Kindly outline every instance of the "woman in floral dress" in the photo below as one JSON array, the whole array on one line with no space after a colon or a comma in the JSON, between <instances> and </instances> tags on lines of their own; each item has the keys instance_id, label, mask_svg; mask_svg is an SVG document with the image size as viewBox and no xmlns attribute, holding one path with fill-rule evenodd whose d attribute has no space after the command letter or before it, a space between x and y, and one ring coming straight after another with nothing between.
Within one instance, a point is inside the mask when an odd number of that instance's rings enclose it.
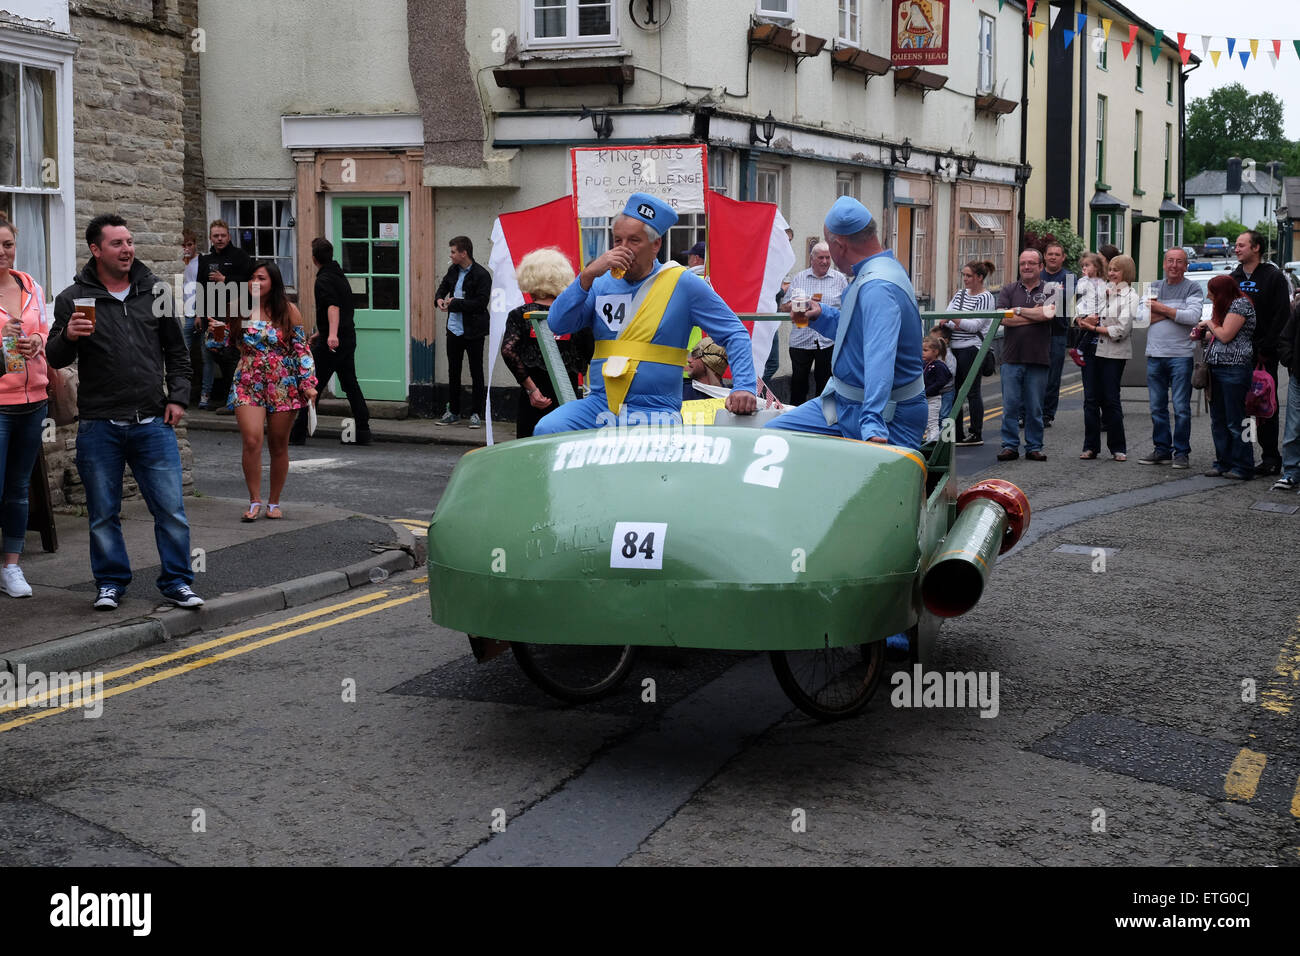
<instances>
[{"instance_id":1,"label":"woman in floral dress","mask_svg":"<svg viewBox=\"0 0 1300 956\"><path fill-rule=\"evenodd\" d=\"M235 413L242 437L242 465L251 503L242 521L255 521L263 510L260 495L263 434L270 453L270 492L266 508L267 519L282 519L279 502L288 472L288 438L298 410L315 400L317 394L314 364L298 308L288 301L281 273L273 261L255 262L250 281L253 305L252 315L243 322L237 342L241 353L228 403Z\"/></svg>"}]
</instances>

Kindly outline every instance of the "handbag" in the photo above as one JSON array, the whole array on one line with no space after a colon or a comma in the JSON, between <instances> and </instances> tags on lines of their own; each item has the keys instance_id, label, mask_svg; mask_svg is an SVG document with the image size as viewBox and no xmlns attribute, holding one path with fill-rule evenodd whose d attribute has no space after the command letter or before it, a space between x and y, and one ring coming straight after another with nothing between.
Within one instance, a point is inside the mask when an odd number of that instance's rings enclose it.
<instances>
[{"instance_id":1,"label":"handbag","mask_svg":"<svg viewBox=\"0 0 1300 956\"><path fill-rule=\"evenodd\" d=\"M997 368L997 360L991 347L985 354L980 370L981 377L990 377L996 374ZM984 339L984 333L977 332L976 334L983 345Z\"/></svg>"},{"instance_id":2,"label":"handbag","mask_svg":"<svg viewBox=\"0 0 1300 956\"><path fill-rule=\"evenodd\" d=\"M1191 383L1192 387L1196 389L1205 389L1209 384L1210 377L1203 344L1198 343L1195 351Z\"/></svg>"},{"instance_id":3,"label":"handbag","mask_svg":"<svg viewBox=\"0 0 1300 956\"><path fill-rule=\"evenodd\" d=\"M1249 390L1245 399L1245 412L1263 421L1275 416L1277 412L1276 384L1260 360L1256 365Z\"/></svg>"},{"instance_id":4,"label":"handbag","mask_svg":"<svg viewBox=\"0 0 1300 956\"><path fill-rule=\"evenodd\" d=\"M68 425L77 421L78 415L77 380L75 372L70 368L50 369L49 383L47 392L48 402L48 414L58 426Z\"/></svg>"}]
</instances>

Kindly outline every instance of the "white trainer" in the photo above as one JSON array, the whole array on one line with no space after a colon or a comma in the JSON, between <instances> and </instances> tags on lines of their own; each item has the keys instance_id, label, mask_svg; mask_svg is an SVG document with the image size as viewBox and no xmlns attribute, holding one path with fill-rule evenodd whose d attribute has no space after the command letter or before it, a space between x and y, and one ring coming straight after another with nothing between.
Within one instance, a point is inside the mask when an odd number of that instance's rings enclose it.
<instances>
[{"instance_id":1,"label":"white trainer","mask_svg":"<svg viewBox=\"0 0 1300 956\"><path fill-rule=\"evenodd\" d=\"M33 593L32 589L25 579L20 566L16 565L7 565L0 569L0 586L9 597L18 598L31 597Z\"/></svg>"}]
</instances>

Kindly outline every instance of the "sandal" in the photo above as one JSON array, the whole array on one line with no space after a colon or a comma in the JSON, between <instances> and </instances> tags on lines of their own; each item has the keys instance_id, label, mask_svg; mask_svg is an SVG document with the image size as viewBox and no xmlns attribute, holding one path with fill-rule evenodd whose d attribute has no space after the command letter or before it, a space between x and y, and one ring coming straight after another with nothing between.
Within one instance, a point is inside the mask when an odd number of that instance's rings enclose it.
<instances>
[{"instance_id":1,"label":"sandal","mask_svg":"<svg viewBox=\"0 0 1300 956\"><path fill-rule=\"evenodd\" d=\"M1127 454L1123 452L1113 454L1112 458L1114 461L1123 462L1127 461Z\"/></svg>"},{"instance_id":2,"label":"sandal","mask_svg":"<svg viewBox=\"0 0 1300 956\"><path fill-rule=\"evenodd\" d=\"M1085 451L1079 456L1080 460L1094 460L1098 457L1097 452L1089 450Z\"/></svg>"},{"instance_id":3,"label":"sandal","mask_svg":"<svg viewBox=\"0 0 1300 956\"><path fill-rule=\"evenodd\" d=\"M241 522L253 522L260 516L262 507L261 502L251 502L248 510L241 516Z\"/></svg>"},{"instance_id":4,"label":"sandal","mask_svg":"<svg viewBox=\"0 0 1300 956\"><path fill-rule=\"evenodd\" d=\"M283 519L283 515L279 506L277 505L267 505L266 518L276 520Z\"/></svg>"}]
</instances>

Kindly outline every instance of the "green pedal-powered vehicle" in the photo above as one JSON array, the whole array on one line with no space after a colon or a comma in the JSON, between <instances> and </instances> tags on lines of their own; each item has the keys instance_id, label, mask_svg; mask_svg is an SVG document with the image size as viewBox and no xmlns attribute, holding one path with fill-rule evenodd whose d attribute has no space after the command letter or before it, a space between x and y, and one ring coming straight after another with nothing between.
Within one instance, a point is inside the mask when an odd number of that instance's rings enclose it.
<instances>
[{"instance_id":1,"label":"green pedal-powered vehicle","mask_svg":"<svg viewBox=\"0 0 1300 956\"><path fill-rule=\"evenodd\" d=\"M469 452L457 465L430 525L428 539L429 588L434 622L467 633L480 661L510 648L529 677L555 697L574 702L594 700L616 689L629 673L638 646L767 651L781 686L800 710L825 721L851 716L865 708L885 670L885 637L906 632L916 660L927 662L942 618L962 614L978 602L997 554L1011 547L1029 524L1029 506L1022 492L1008 482L988 479L958 493L950 435L915 450L836 438L729 425L702 427L649 425L528 438ZM983 352L953 403L956 409L978 377Z\"/></svg>"}]
</instances>

